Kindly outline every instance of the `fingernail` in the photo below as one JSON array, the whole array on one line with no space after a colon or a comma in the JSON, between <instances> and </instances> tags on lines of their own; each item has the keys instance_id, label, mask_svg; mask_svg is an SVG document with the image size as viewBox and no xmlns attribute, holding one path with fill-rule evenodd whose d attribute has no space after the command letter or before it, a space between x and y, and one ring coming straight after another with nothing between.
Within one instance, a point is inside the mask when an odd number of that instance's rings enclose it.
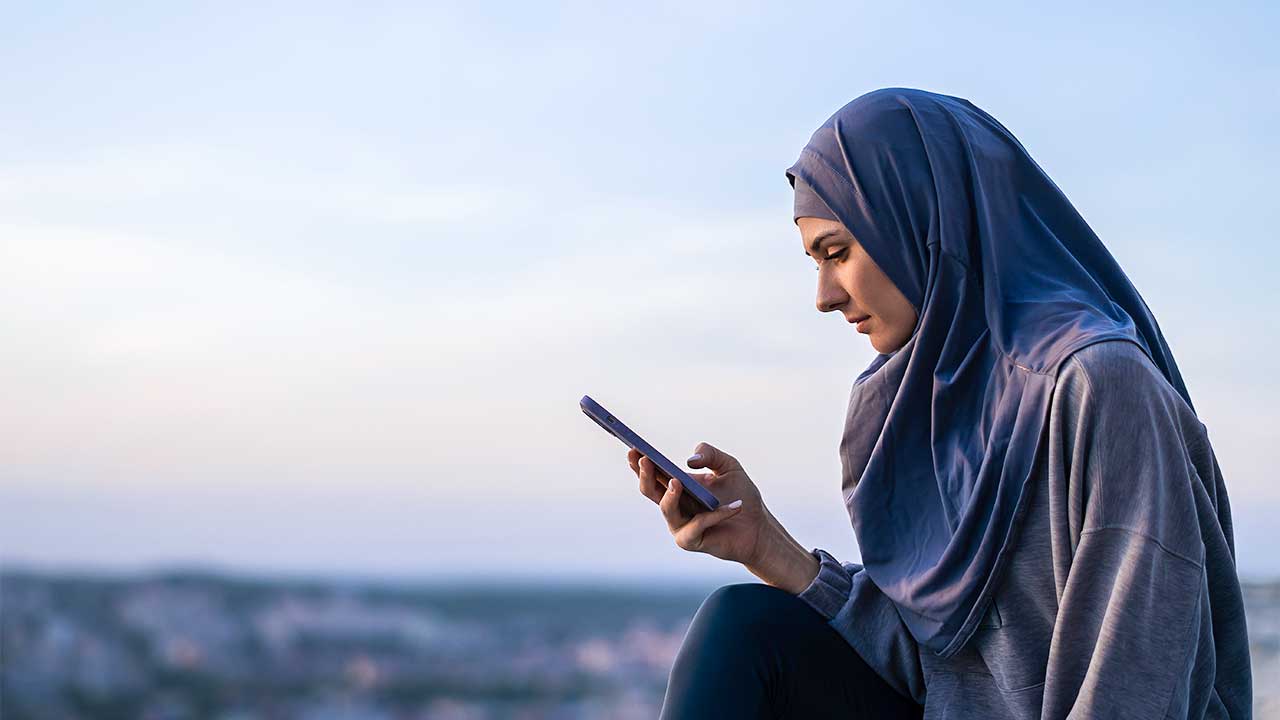
<instances>
[{"instance_id":1,"label":"fingernail","mask_svg":"<svg viewBox=\"0 0 1280 720\"><path fill-rule=\"evenodd\" d=\"M742 505L742 500L736 500L726 506L730 509L736 509Z\"/></svg>"},{"instance_id":2,"label":"fingernail","mask_svg":"<svg viewBox=\"0 0 1280 720\"><path fill-rule=\"evenodd\" d=\"M702 455L699 453L695 453L688 458L687 462L691 463L702 459Z\"/></svg>"}]
</instances>

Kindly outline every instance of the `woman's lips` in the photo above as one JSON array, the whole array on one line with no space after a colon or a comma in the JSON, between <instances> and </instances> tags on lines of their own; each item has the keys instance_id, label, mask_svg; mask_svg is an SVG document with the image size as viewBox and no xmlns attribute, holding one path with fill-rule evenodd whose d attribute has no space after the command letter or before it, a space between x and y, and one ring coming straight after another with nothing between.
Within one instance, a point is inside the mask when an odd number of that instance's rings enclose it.
<instances>
[{"instance_id":1,"label":"woman's lips","mask_svg":"<svg viewBox=\"0 0 1280 720\"><path fill-rule=\"evenodd\" d=\"M870 316L864 316L864 317L852 320L850 322L854 323L857 331L861 333L865 333L864 325L870 318Z\"/></svg>"}]
</instances>

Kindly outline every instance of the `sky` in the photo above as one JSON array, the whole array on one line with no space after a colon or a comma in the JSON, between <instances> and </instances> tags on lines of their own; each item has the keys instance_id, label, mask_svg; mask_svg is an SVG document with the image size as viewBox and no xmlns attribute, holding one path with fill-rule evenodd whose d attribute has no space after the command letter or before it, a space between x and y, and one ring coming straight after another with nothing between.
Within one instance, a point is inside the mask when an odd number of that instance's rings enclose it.
<instances>
[{"instance_id":1,"label":"sky","mask_svg":"<svg viewBox=\"0 0 1280 720\"><path fill-rule=\"evenodd\" d=\"M882 86L916 87L967 98L995 116L1018 137L1109 247L1159 320L1212 442L1229 489L1242 577L1280 577L1280 488L1274 480L1280 344L1275 317L1280 215L1280 52L1273 41L1280 14L1274 5L1177 3L1154 15L1149 4L766 3L744 2L565 3L4 3L0 16L0 334L5 344L0 374L0 562L14 566L120 572L187 566L248 573L424 578L754 579L740 566L679 549L625 462L626 449L580 413L577 400L589 393L678 463L702 441L737 456L776 516L802 545L855 561L859 554L840 493L839 441L851 382L876 353L842 316L815 309L816 275L799 242L785 172L816 127L848 100Z\"/></svg>"}]
</instances>

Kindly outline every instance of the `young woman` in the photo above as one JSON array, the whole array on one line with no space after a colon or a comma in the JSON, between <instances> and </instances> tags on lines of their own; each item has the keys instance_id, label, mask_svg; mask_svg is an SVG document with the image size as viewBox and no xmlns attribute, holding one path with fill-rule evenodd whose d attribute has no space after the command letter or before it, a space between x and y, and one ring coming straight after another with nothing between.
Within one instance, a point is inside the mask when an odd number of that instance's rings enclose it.
<instances>
[{"instance_id":1,"label":"young woman","mask_svg":"<svg viewBox=\"0 0 1280 720\"><path fill-rule=\"evenodd\" d=\"M817 310L841 312L880 354L854 381L840 450L844 495L863 563L841 562L820 547L808 551L781 526L736 458L704 442L688 462L717 497L743 504L693 516L681 514L679 481L662 482L650 461L632 450L627 457L645 496L658 504L679 547L742 563L763 582L723 586L706 599L695 616L670 674L662 718L1249 718L1252 700L1249 653L1227 494L1204 424L1198 420L1170 349L1147 305L1096 235L1008 129L966 99L893 87L868 93L844 106L816 131L787 175L795 191L795 221L818 274Z\"/></svg>"}]
</instances>

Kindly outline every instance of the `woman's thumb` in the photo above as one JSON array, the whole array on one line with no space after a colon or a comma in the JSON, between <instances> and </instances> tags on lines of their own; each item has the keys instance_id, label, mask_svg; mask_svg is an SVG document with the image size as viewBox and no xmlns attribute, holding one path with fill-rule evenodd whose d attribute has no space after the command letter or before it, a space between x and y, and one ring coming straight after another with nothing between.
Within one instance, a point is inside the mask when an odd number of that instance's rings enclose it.
<instances>
[{"instance_id":1,"label":"woman's thumb","mask_svg":"<svg viewBox=\"0 0 1280 720\"><path fill-rule=\"evenodd\" d=\"M707 468L718 474L722 474L736 470L741 470L741 466L736 458L703 441L696 446L694 454L686 461L690 467L700 467Z\"/></svg>"}]
</instances>

